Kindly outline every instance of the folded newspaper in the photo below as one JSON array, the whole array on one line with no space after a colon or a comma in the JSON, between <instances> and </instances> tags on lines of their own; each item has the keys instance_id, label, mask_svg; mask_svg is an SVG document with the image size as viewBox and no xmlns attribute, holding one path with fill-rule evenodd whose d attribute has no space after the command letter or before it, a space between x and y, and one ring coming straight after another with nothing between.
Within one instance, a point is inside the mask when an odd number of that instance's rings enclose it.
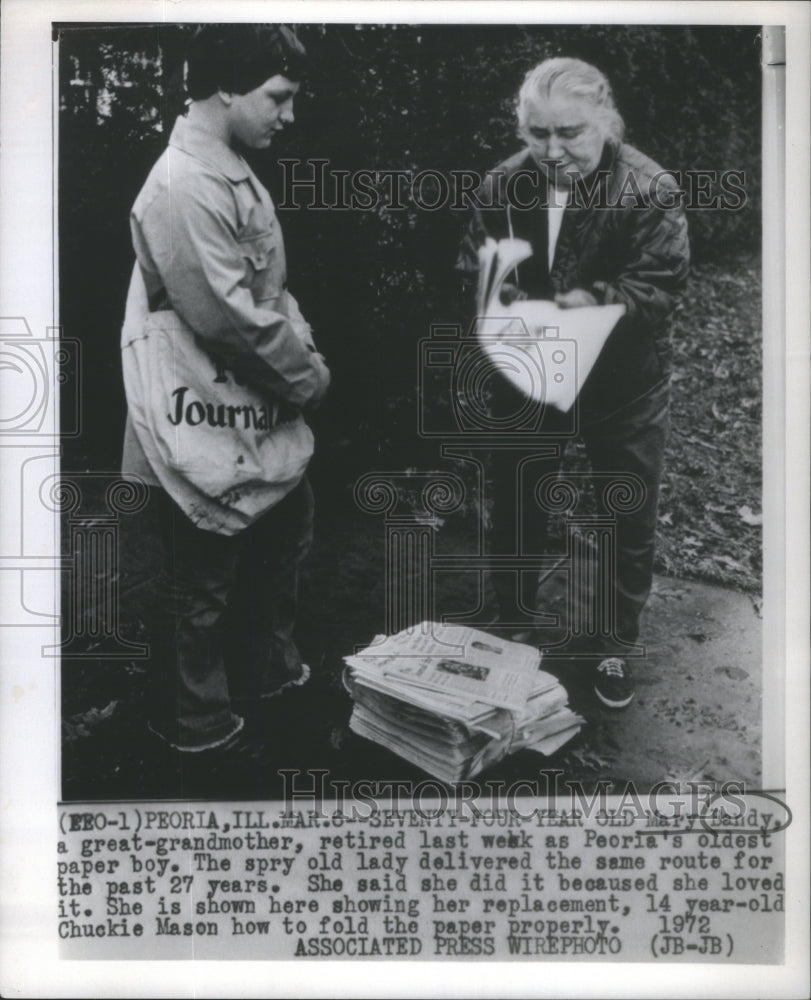
<instances>
[{"instance_id":1,"label":"folded newspaper","mask_svg":"<svg viewBox=\"0 0 811 1000\"><path fill-rule=\"evenodd\" d=\"M500 295L504 282L517 265L532 255L532 247L527 241L518 239L493 240L489 237L479 251L479 269L476 334L482 347L500 371L528 397L568 413L611 332L625 311L625 305L619 304L562 309L552 301L519 299L507 305L501 304Z\"/></svg>"},{"instance_id":2,"label":"folded newspaper","mask_svg":"<svg viewBox=\"0 0 811 1000\"><path fill-rule=\"evenodd\" d=\"M539 669L541 653L528 645L503 640L467 627L426 622L391 636L378 636L361 652L346 657L345 683L355 703L349 726L353 731L385 747L439 779L450 783L473 777L492 764L521 749L530 749L549 756L580 731L584 720L568 708L566 691L553 676Z\"/></svg>"}]
</instances>

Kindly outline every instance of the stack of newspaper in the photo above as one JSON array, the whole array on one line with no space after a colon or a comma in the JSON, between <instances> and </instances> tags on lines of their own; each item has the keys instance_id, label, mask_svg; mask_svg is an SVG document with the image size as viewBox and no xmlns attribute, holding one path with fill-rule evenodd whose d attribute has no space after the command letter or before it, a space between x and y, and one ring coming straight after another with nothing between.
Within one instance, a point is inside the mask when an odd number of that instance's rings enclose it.
<instances>
[{"instance_id":1,"label":"stack of newspaper","mask_svg":"<svg viewBox=\"0 0 811 1000\"><path fill-rule=\"evenodd\" d=\"M568 708L566 692L553 676L540 670L540 652L527 645L503 640L470 628L426 622L391 636L377 636L367 648L346 658L345 683L355 702L349 728L398 754L437 778L449 782L468 779L509 754L527 748L548 756L579 732L584 720Z\"/></svg>"}]
</instances>

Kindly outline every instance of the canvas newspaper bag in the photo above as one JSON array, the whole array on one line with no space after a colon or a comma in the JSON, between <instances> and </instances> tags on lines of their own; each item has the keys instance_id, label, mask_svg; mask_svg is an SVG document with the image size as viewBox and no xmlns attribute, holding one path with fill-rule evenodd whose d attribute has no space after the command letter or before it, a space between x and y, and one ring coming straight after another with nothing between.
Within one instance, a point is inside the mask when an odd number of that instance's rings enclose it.
<instances>
[{"instance_id":1,"label":"canvas newspaper bag","mask_svg":"<svg viewBox=\"0 0 811 1000\"><path fill-rule=\"evenodd\" d=\"M219 370L210 355L200 347L193 330L172 310L149 312L146 290L137 264L130 284L121 341L123 375L130 419L141 447L161 485L198 528L230 536L244 529L278 502L300 482L313 452L313 434L301 415L280 422L278 405L249 387L238 384L230 371Z\"/></svg>"}]
</instances>

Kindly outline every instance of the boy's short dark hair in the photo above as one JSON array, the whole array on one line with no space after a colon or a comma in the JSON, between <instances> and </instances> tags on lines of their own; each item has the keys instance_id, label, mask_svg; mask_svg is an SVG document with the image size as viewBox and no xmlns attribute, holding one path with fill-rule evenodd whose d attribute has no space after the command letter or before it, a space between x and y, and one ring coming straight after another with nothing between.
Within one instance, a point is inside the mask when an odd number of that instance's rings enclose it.
<instances>
[{"instance_id":1,"label":"boy's short dark hair","mask_svg":"<svg viewBox=\"0 0 811 1000\"><path fill-rule=\"evenodd\" d=\"M305 76L307 59L305 49L292 29L283 25L261 24L211 24L198 27L191 40L188 48L186 86L191 100L203 100L220 91L245 95L275 75L282 75L294 82L301 82Z\"/></svg>"}]
</instances>

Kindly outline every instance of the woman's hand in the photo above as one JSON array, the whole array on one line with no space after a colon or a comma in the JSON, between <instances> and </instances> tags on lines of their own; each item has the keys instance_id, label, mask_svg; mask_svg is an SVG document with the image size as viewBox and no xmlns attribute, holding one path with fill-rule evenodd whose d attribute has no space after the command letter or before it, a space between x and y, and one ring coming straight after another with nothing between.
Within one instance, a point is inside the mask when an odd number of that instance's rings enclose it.
<instances>
[{"instance_id":1,"label":"woman's hand","mask_svg":"<svg viewBox=\"0 0 811 1000\"><path fill-rule=\"evenodd\" d=\"M599 305L598 301L589 291L580 288L576 288L564 293L559 293L555 295L555 302L561 308L576 308Z\"/></svg>"},{"instance_id":2,"label":"woman's hand","mask_svg":"<svg viewBox=\"0 0 811 1000\"><path fill-rule=\"evenodd\" d=\"M500 296L500 303L505 306L509 305L515 301L527 299L527 294L520 289L517 285L505 282L501 287Z\"/></svg>"}]
</instances>

